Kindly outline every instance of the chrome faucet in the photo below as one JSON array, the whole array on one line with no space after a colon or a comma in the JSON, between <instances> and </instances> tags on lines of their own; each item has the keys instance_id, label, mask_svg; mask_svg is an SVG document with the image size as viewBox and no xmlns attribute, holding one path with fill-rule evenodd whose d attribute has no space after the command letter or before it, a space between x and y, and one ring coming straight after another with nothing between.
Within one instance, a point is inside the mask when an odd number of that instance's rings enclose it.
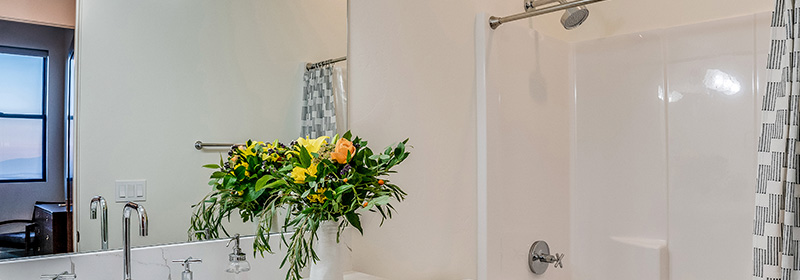
<instances>
[{"instance_id":1,"label":"chrome faucet","mask_svg":"<svg viewBox=\"0 0 800 280\"><path fill-rule=\"evenodd\" d=\"M105 199L101 196L96 196L91 199L90 208L90 219L97 219L97 211L98 205L102 209L101 218L101 249L106 250L108 249L108 233L107 204Z\"/></svg>"},{"instance_id":2,"label":"chrome faucet","mask_svg":"<svg viewBox=\"0 0 800 280\"><path fill-rule=\"evenodd\" d=\"M134 202L128 202L123 208L123 241L124 251L123 255L124 269L124 280L131 280L130 259L131 250L130 239L130 221L131 211L134 210L138 213L140 228L140 236L148 236L148 219L146 211L144 207Z\"/></svg>"}]
</instances>

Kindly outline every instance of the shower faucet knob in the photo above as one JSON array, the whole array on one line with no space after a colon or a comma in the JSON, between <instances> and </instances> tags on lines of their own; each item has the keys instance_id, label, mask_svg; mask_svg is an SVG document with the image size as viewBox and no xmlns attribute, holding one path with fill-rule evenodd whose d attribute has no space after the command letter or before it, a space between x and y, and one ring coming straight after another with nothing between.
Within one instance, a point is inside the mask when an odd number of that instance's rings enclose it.
<instances>
[{"instance_id":1,"label":"shower faucet knob","mask_svg":"<svg viewBox=\"0 0 800 280\"><path fill-rule=\"evenodd\" d=\"M548 244L544 241L535 241L532 245L529 251L528 261L530 269L533 273L539 275L545 273L550 264L553 264L553 267L559 268L563 268L563 259L565 254L561 253L557 253L554 255L550 255L550 250Z\"/></svg>"},{"instance_id":2,"label":"shower faucet knob","mask_svg":"<svg viewBox=\"0 0 800 280\"><path fill-rule=\"evenodd\" d=\"M564 253L559 253L555 254L556 259L553 265L556 268L563 268L563 264L562 261L565 255Z\"/></svg>"}]
</instances>

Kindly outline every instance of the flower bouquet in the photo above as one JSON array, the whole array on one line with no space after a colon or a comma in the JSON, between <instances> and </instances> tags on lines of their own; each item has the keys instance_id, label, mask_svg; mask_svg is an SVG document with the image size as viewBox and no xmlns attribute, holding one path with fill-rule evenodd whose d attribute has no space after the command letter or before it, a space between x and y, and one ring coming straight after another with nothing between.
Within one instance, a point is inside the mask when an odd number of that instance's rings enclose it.
<instances>
[{"instance_id":1,"label":"flower bouquet","mask_svg":"<svg viewBox=\"0 0 800 280\"><path fill-rule=\"evenodd\" d=\"M287 253L280 266L288 265L287 279L300 279L300 271L311 261L319 261L314 247L318 231L323 224L335 223L336 241L344 229L351 225L363 234L360 217L365 211L381 213L381 223L392 216L393 208L391 201L402 201L407 194L387 179L388 175L394 173L391 169L405 160L411 154L405 150L408 139L388 147L382 153L375 153L367 146L368 142L348 132L341 137L335 136L329 144L329 137L320 137L315 139L299 138L287 146L277 141L269 143L249 141L244 145L234 145L224 159L221 155L220 164L211 164L203 166L214 170L209 183L214 189L199 203L192 206L195 210L188 233L198 238L220 238L220 230L229 235L222 224L235 210L245 222L252 221L257 223L254 245L256 253L273 252L269 244L271 230L275 227L288 234L281 235L283 243L287 246ZM274 224L280 212L288 212L281 227ZM197 231L206 231L208 236L203 236ZM285 237L293 230L290 239Z\"/></svg>"}]
</instances>

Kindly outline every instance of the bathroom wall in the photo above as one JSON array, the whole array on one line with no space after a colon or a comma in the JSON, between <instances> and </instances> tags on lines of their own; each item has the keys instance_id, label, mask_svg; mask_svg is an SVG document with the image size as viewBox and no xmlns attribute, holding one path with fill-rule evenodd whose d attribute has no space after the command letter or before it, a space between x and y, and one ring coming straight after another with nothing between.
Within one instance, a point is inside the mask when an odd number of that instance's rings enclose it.
<instances>
[{"instance_id":1,"label":"bathroom wall","mask_svg":"<svg viewBox=\"0 0 800 280\"><path fill-rule=\"evenodd\" d=\"M592 5L592 17L578 30L564 31L555 14L528 21L515 22L485 34L483 49L473 47L482 30L467 30L466 25L481 26L490 15L503 16L522 12L522 1L379 1L351 0L350 14L351 128L382 146L410 136L416 150L393 179L410 192L408 201L398 205L399 213L380 230L372 220L364 237L355 239L354 267L392 279L499 279L532 278L522 256L534 240L548 239L556 252L568 251L564 270L551 269L542 279L597 279L599 262L608 263L608 270L646 273L657 278L668 274L666 248L671 219L667 210L670 205L668 165L667 148L667 123L655 116L641 120L625 117L631 113L663 115L666 120L666 104L634 93L648 90L647 83L636 79L643 76L664 86L665 61L661 58L661 39L640 38L645 49L636 55L644 61L623 59L581 70L577 66L567 72L561 66L574 64L568 57L572 42L712 20L767 10L772 4L745 0L720 1L614 0ZM645 255L654 265L648 269L621 268L609 255L598 256L599 248L589 242L593 232L574 229L578 223L598 229L597 234L609 234L613 224L625 228L616 242L602 241L630 259ZM590 84L610 93L580 96L582 113L573 113L562 98L572 98L570 73L580 74ZM563 150L574 140L606 128L619 133L619 137L609 133L572 145L571 154ZM585 75L617 72L615 80L621 92L614 91L614 84ZM505 157L528 160L534 168L496 163ZM583 121L568 139L562 127L577 118ZM634 42L609 43L606 54L624 58L625 51L613 53L611 45L625 47ZM675 262L703 264L700 253ZM481 116L480 89L486 89L486 115ZM635 177L628 188L616 178L631 174ZM634 151L620 156L612 148L621 149L630 146ZM630 65L644 65L649 74L629 69ZM592 174L606 181L590 182ZM595 99L603 101L597 108L590 105ZM743 200L743 191L735 196L738 204ZM570 166L565 168L563 159L569 157ZM580 162L590 156L593 164ZM486 120L485 133L479 125ZM506 175L501 169L516 170ZM624 203L633 207L612 206ZM615 171L604 175L602 169ZM604 192L605 185L615 189ZM750 234L748 228L738 234ZM579 221L569 221L585 214ZM684 232L694 228L684 225ZM584 245L587 251L575 250ZM521 128L516 132L511 123ZM737 220L747 215L738 213ZM748 253L737 257L750 258ZM633 92L623 90L629 85ZM591 124L600 126L592 131Z\"/></svg>"},{"instance_id":2,"label":"bathroom wall","mask_svg":"<svg viewBox=\"0 0 800 280\"><path fill-rule=\"evenodd\" d=\"M110 200L110 247L120 248L121 203L114 203L116 180L147 180L147 201L143 203L150 215L150 237L134 240L134 245L186 241L192 204L201 200L210 189L207 184L210 172L201 165L219 161L221 150L198 151L192 146L195 141L238 143L251 139L291 141L299 136L300 103L305 63L346 55L346 3L341 1L168 1L125 1L81 0L78 36L78 90L77 205L85 208L76 210L81 236L80 251L95 250L100 246L99 220L89 220L88 200L97 194ZM254 232L252 224L228 229L245 234Z\"/></svg>"},{"instance_id":3,"label":"bathroom wall","mask_svg":"<svg viewBox=\"0 0 800 280\"><path fill-rule=\"evenodd\" d=\"M76 20L76 0L0 0L0 19L14 21L57 27L74 29Z\"/></svg>"},{"instance_id":4,"label":"bathroom wall","mask_svg":"<svg viewBox=\"0 0 800 280\"><path fill-rule=\"evenodd\" d=\"M757 139L760 96L769 35L769 13L759 14L575 43L576 140L572 195L571 231L574 279L749 279L751 268L751 235L756 167L755 143Z\"/></svg>"},{"instance_id":5,"label":"bathroom wall","mask_svg":"<svg viewBox=\"0 0 800 280\"><path fill-rule=\"evenodd\" d=\"M350 128L376 147L382 147L410 137L411 155L390 178L409 193L408 200L396 205L397 213L379 229L376 215L365 217L365 237L354 237L353 260L355 270L391 279L453 279L476 278L476 174L474 55L474 34L475 8L473 2L456 0L436 1L416 0L392 1L350 0Z\"/></svg>"},{"instance_id":6,"label":"bathroom wall","mask_svg":"<svg viewBox=\"0 0 800 280\"><path fill-rule=\"evenodd\" d=\"M479 144L479 159L483 150L486 154L486 181L484 187L479 177L479 193L485 186L486 230L486 237L487 255L486 279L527 279L533 276L527 263L530 246L538 239L548 242L552 254L570 252L569 220L570 216L570 164L572 99L570 83L570 47L568 43L546 36L522 26L509 26L492 32L481 21L476 32L485 32L485 40L477 39L478 53L486 53L485 62L478 60L478 78L485 77L485 95L482 99L483 86L478 87L478 106L485 106L487 113L478 115L479 130L485 118L486 138L485 146ZM566 269L548 269L546 279L571 279L570 258L565 260ZM481 50L483 42L486 50Z\"/></svg>"}]
</instances>

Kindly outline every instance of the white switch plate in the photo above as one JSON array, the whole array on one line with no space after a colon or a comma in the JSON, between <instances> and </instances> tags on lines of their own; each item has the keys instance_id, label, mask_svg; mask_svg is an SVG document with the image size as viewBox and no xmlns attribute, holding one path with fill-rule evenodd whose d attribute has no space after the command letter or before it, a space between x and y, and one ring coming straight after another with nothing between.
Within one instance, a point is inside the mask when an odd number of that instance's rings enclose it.
<instances>
[{"instance_id":1,"label":"white switch plate","mask_svg":"<svg viewBox=\"0 0 800 280\"><path fill-rule=\"evenodd\" d=\"M146 201L146 180L142 179L143 180L119 180L115 181L116 195L116 203L125 203L129 201L140 202Z\"/></svg>"}]
</instances>

